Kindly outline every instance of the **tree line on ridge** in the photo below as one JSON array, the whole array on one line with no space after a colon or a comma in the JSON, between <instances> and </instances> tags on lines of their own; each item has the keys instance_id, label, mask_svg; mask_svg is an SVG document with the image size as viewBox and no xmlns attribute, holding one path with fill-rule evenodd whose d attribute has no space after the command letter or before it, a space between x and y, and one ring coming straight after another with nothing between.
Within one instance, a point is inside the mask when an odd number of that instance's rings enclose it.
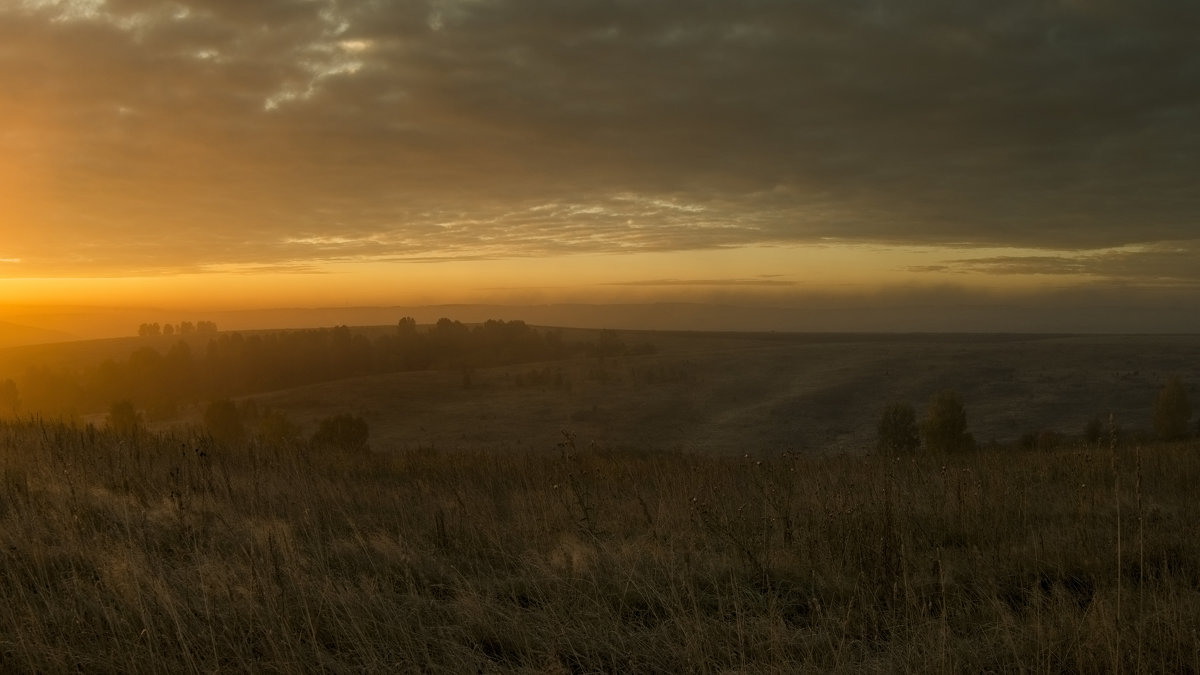
<instances>
[{"instance_id":1,"label":"tree line on ridge","mask_svg":"<svg viewBox=\"0 0 1200 675\"><path fill-rule=\"evenodd\" d=\"M163 352L150 345L139 346L124 360L108 359L91 368L32 366L17 380L0 381L0 413L70 415L102 411L117 401L132 401L152 419L170 417L181 404L280 389L356 376L434 369L471 369L561 359L577 355L615 356L632 350L613 331L601 331L595 341L567 340L561 330L538 330L521 321L490 320L475 326L444 318L431 326L419 326L408 316L399 321L394 331L373 336L345 327L265 332L244 335L238 332L213 334L202 352L181 339ZM650 345L633 346L632 351L653 351ZM158 333L146 329L144 336L162 335Z\"/></svg>"}]
</instances>

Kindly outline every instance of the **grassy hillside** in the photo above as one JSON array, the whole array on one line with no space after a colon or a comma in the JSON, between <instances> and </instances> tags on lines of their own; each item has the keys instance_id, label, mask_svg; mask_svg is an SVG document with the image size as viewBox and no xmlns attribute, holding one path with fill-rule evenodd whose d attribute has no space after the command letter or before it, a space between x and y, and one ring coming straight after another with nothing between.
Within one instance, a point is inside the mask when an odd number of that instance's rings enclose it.
<instances>
[{"instance_id":1,"label":"grassy hillside","mask_svg":"<svg viewBox=\"0 0 1200 675\"><path fill-rule=\"evenodd\" d=\"M0 423L0 671L158 672L265 671L381 672L1106 672L1185 672L1200 669L1194 639L1200 627L1200 506L1193 493L1200 476L1200 445L916 458L779 456L770 459L608 451L563 441L557 453L498 452L335 454L300 445L223 447L197 436L130 436L42 423Z\"/></svg>"},{"instance_id":2,"label":"grassy hillside","mask_svg":"<svg viewBox=\"0 0 1200 675\"><path fill-rule=\"evenodd\" d=\"M635 449L767 454L788 450L810 453L860 453L874 446L876 422L888 403L907 401L921 413L932 395L947 389L959 391L967 408L969 428L981 443L1013 443L1025 433L1047 430L1078 437L1088 420L1111 413L1126 431L1147 430L1155 393L1172 374L1193 385L1200 381L1200 338L1193 336L1017 336L705 334L624 334L626 342L650 342L659 349L655 355L585 358L474 370L467 388L461 370L411 372L340 380L255 395L258 403L282 410L308 429L330 412L359 414L371 423L372 447L387 451L432 447L444 450L545 449L553 447L563 429L576 433L581 443ZM198 423L199 408L181 419Z\"/></svg>"},{"instance_id":3,"label":"grassy hillside","mask_svg":"<svg viewBox=\"0 0 1200 675\"><path fill-rule=\"evenodd\" d=\"M180 341L186 342L192 349L202 351L212 336L206 334L186 336L129 337L71 341L19 346L0 349L0 377L20 377L29 367L43 367L81 369L94 367L106 360L126 359L133 351L143 347L150 347L163 353Z\"/></svg>"},{"instance_id":4,"label":"grassy hillside","mask_svg":"<svg viewBox=\"0 0 1200 675\"><path fill-rule=\"evenodd\" d=\"M0 320L0 349L31 344L67 341L76 339L68 333L8 322Z\"/></svg>"},{"instance_id":5,"label":"grassy hillside","mask_svg":"<svg viewBox=\"0 0 1200 675\"><path fill-rule=\"evenodd\" d=\"M1126 431L1146 430L1154 397L1167 378L1178 376L1198 396L1200 340L1199 336L1098 336L936 335L622 332L610 334L625 345L647 348L598 358L578 349L472 359L413 360L415 351L385 344L397 327L353 328L354 340L369 340L372 354L338 354L315 338L300 355L270 346L232 360L214 354L238 355L237 346L266 345L278 332L248 333L238 339L191 336L190 354L174 354L179 337L94 341L0 351L0 379L14 372L23 412L100 422L112 403L129 398L159 428L198 423L209 400L226 397L247 398L287 413L310 434L317 420L334 413L355 413L371 423L373 447L382 451L432 447L442 449L551 448L562 429L576 433L582 442L636 449L771 453L785 451L859 453L873 445L875 424L886 405L905 401L921 411L936 392L957 390L966 405L970 430L981 444L1006 443L1046 430L1077 437L1089 420L1112 413ZM593 346L604 336L599 331L532 329L561 336L562 345ZM116 362L109 368L96 368L105 358ZM28 371L30 365L48 366L49 371Z\"/></svg>"}]
</instances>

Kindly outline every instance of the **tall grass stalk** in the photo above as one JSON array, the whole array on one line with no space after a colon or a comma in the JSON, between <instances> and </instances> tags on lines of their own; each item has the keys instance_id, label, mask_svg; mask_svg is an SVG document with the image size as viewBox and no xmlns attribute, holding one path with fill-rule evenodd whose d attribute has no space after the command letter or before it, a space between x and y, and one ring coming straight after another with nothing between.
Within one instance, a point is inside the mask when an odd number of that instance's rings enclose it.
<instances>
[{"instance_id":1,"label":"tall grass stalk","mask_svg":"<svg viewBox=\"0 0 1200 675\"><path fill-rule=\"evenodd\" d=\"M0 422L0 672L140 673L238 671L355 672L1181 672L1196 668L1195 635L1200 634L1200 506L1192 493L1200 477L1200 448L1195 444L1147 446L1133 456L1138 558L1123 552L1119 450L1069 448L1050 453L982 452L952 457L723 457L576 447L568 453L321 453L303 444L223 446L199 435L128 437L45 422ZM1136 603L1122 598L1136 587Z\"/></svg>"}]
</instances>

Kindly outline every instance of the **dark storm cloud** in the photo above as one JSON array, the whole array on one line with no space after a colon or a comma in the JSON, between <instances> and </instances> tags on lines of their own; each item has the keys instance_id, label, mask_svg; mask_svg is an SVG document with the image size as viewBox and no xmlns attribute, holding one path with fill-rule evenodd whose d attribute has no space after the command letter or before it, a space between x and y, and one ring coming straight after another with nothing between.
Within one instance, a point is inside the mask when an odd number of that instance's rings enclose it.
<instances>
[{"instance_id":1,"label":"dark storm cloud","mask_svg":"<svg viewBox=\"0 0 1200 675\"><path fill-rule=\"evenodd\" d=\"M0 151L46 175L36 185L47 246L26 242L22 259L50 264L184 267L311 260L513 256L582 251L671 250L817 240L1092 249L1195 239L1200 194L1200 53L1192 47L1200 6L1189 2L1044 1L988 2L937 1L557 2L530 0L400 2L293 0L25 0L0 8L0 80L9 102ZM1153 266L1143 256L1081 265L1135 276ZM1055 267L1054 260L974 262L990 271Z\"/></svg>"}]
</instances>

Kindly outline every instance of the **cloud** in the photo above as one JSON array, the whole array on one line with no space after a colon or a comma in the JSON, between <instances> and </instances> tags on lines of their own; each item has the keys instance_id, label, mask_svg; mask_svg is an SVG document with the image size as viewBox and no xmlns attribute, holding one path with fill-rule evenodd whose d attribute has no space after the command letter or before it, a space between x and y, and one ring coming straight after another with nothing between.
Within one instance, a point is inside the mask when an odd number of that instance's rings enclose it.
<instances>
[{"instance_id":1,"label":"cloud","mask_svg":"<svg viewBox=\"0 0 1200 675\"><path fill-rule=\"evenodd\" d=\"M1195 262L1200 259L1200 240L1165 242L1067 254L1023 255L1009 255L959 258L946 261L942 264L910 267L913 272L958 273L969 272L1003 275L1084 276L1101 280L1169 286L1200 286L1200 267Z\"/></svg>"},{"instance_id":2,"label":"cloud","mask_svg":"<svg viewBox=\"0 0 1200 675\"><path fill-rule=\"evenodd\" d=\"M877 2L610 3L597 0L549 4L530 0L395 2L312 0L23 0L0 7L0 81L11 104L0 112L0 152L29 176L22 217L37 236L17 236L15 254L46 269L284 263L306 260L551 255L579 252L687 250L833 238L853 242L1099 250L1186 240L1194 233L1200 182L1200 54L1192 47L1200 8L1189 3ZM1165 265L1185 279L1184 256L1157 251L1088 259L977 260L948 266L1002 273L1035 269L1135 278Z\"/></svg>"},{"instance_id":3,"label":"cloud","mask_svg":"<svg viewBox=\"0 0 1200 675\"><path fill-rule=\"evenodd\" d=\"M781 287L796 286L795 282L769 278L754 278L750 279L738 278L728 279L661 279L639 280L624 282L614 282L605 285L654 287L675 286L735 287L744 286Z\"/></svg>"}]
</instances>

